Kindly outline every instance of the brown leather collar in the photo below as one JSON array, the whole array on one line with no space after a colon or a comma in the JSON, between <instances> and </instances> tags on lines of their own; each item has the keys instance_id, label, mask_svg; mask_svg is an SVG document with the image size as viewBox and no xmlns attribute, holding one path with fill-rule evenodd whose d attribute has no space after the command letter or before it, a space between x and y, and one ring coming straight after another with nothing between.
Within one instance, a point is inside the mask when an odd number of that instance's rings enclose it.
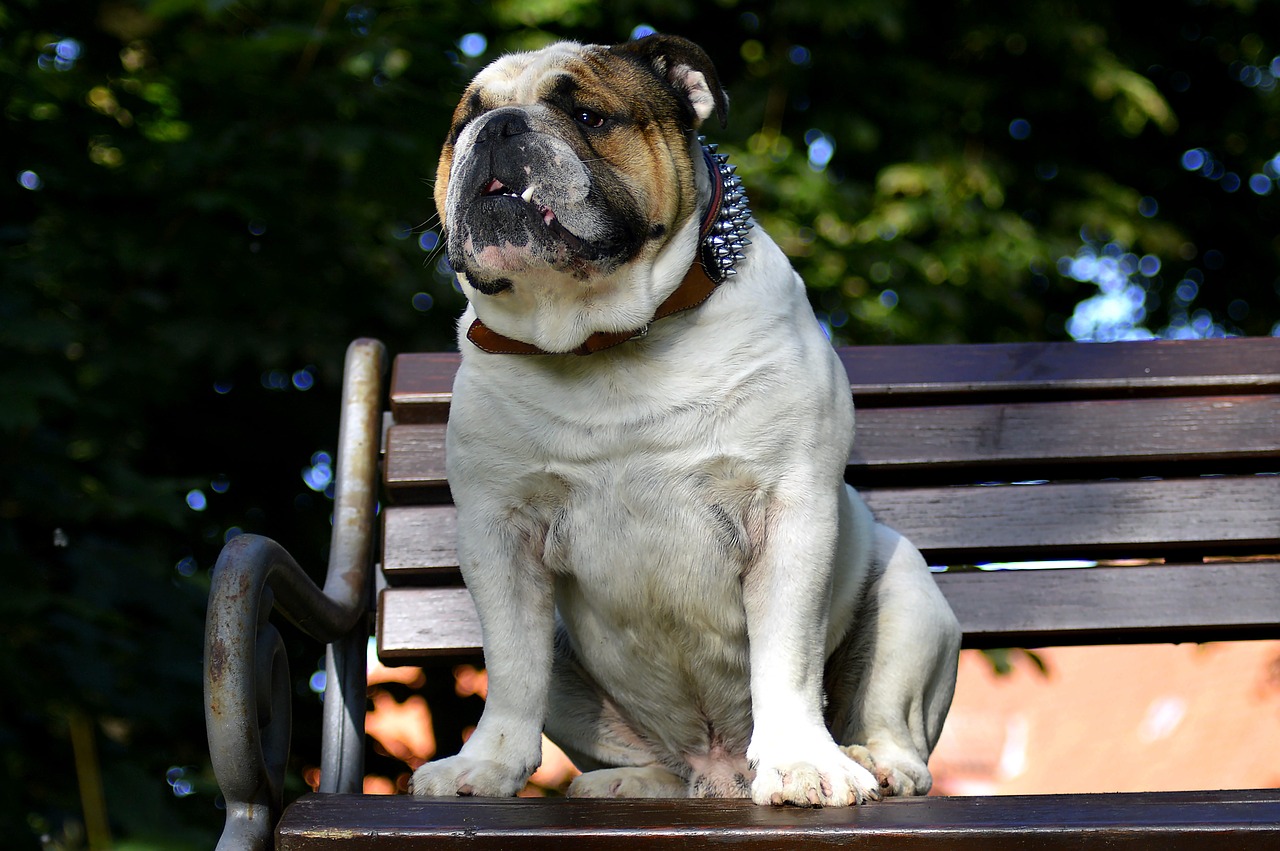
<instances>
[{"instance_id":1,"label":"brown leather collar","mask_svg":"<svg viewBox=\"0 0 1280 851\"><path fill-rule=\"evenodd\" d=\"M708 274L702 258L704 241L719 218L724 192L722 174L707 157L712 185L711 201L701 223L698 248L691 266L679 285L658 308L650 322L638 330L617 332L598 332L591 335L580 346L565 354L588 355L645 336L652 322L697 307L708 299L719 285ZM486 326L477 317L467 331L467 339L483 351L495 354L553 354L536 346L504 336Z\"/></svg>"}]
</instances>

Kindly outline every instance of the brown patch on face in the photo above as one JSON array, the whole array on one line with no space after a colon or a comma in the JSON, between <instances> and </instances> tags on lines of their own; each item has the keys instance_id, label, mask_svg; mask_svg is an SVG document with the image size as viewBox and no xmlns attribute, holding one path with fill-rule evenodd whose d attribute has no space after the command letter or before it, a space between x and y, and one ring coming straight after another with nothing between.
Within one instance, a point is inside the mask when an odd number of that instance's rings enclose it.
<instances>
[{"instance_id":1,"label":"brown patch on face","mask_svg":"<svg viewBox=\"0 0 1280 851\"><path fill-rule=\"evenodd\" d=\"M689 150L698 122L690 106L653 67L626 53L618 53L613 49L593 48L565 68L566 77L545 81L543 99L560 107L574 127L566 127L566 137L585 161L597 158L608 163L637 207L650 226L662 226L668 234L695 211L696 194ZM598 128L583 126L578 111L585 110L603 121Z\"/></svg>"},{"instance_id":2,"label":"brown patch on face","mask_svg":"<svg viewBox=\"0 0 1280 851\"><path fill-rule=\"evenodd\" d=\"M473 119L494 108L493 104L487 104L483 90L474 82L468 86L453 114L449 134L443 146L440 158L437 165L436 178L433 195L442 227L447 227L446 193L454 152L454 146L466 125Z\"/></svg>"}]
</instances>

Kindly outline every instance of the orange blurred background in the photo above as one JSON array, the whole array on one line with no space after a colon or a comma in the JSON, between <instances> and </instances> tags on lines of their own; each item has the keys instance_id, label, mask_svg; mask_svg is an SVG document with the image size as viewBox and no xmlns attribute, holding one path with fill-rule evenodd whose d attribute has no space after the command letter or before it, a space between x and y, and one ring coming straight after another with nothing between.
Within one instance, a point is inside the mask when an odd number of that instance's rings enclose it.
<instances>
[{"instance_id":1,"label":"orange blurred background","mask_svg":"<svg viewBox=\"0 0 1280 851\"><path fill-rule=\"evenodd\" d=\"M1280 787L1280 641L1171 645L1055 648L1009 654L1010 671L997 675L990 659L975 650L962 652L956 696L941 739L929 763L935 779L933 794L968 795ZM484 696L488 684L484 672L469 666L435 670L384 667L370 654L367 729L377 753L398 759L404 770L365 776L365 793L389 794L406 792L411 771L436 754L436 736L429 704L419 692L430 677L450 677L458 697ZM522 795L560 794L577 771L569 760L544 737L543 763ZM318 784L318 768L304 773L313 788Z\"/></svg>"}]
</instances>

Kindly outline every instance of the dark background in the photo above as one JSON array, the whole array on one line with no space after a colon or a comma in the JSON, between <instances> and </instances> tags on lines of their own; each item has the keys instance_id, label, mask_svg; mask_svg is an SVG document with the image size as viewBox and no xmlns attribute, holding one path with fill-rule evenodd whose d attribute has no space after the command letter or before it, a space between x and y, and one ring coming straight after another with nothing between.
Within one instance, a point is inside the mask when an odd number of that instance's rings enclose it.
<instances>
[{"instance_id":1,"label":"dark background","mask_svg":"<svg viewBox=\"0 0 1280 851\"><path fill-rule=\"evenodd\" d=\"M438 147L464 81L502 51L565 37L608 42L629 38L640 24L698 40L716 61L732 99L729 128L708 130L740 166L759 219L793 257L836 339L856 343L1065 339L1077 304L1105 292L1130 308L1092 327L1091 337L1275 333L1279 316L1280 14L1275 3L1179 0L1159 5L1092 2L839 2L508 0L501 2L228 2L224 0L20 0L0 3L0 761L0 833L7 847L86 847L78 776L104 793L116 848L207 848L221 823L203 733L200 654L208 573L224 540L242 530L274 536L319 574L330 530L324 454L335 449L341 356L352 337L378 336L394 351L452 348L452 324L463 304L438 256L431 186ZM318 700L307 685L322 650L289 633L297 689L297 764L315 764Z\"/></svg>"}]
</instances>

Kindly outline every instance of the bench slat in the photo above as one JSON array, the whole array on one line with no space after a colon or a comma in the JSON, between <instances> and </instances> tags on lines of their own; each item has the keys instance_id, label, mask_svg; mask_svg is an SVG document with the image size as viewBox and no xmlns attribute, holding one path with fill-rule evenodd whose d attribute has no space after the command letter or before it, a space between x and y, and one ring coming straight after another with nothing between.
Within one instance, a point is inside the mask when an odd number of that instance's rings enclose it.
<instances>
[{"instance_id":1,"label":"bench slat","mask_svg":"<svg viewBox=\"0 0 1280 851\"><path fill-rule=\"evenodd\" d=\"M1004 473L1015 479L1024 465L1035 478L1045 478L1055 469L1081 479L1080 465L1105 465L1102 475L1119 475L1114 468L1140 469L1143 465L1169 473L1172 464L1196 463L1199 468L1221 473L1242 463L1267 460L1280 472L1280 395L1243 396L867 409L858 413L855 446L849 462L849 478L856 483L894 483L894 476L909 474L913 483L949 482L961 467L969 478ZM402 500L446 490L443 450L444 424L395 425L388 430L385 483L394 498Z\"/></svg>"},{"instance_id":2,"label":"bench slat","mask_svg":"<svg viewBox=\"0 0 1280 851\"><path fill-rule=\"evenodd\" d=\"M988 397L1027 402L1029 394L1037 399L1148 395L1190 395L1274 392L1280 389L1280 342L1273 338L1237 338L1229 340L1151 341L1097 345L1066 343L976 344L844 347L837 349L847 371L855 398L865 407L917 403L946 404L950 400ZM391 387L391 403L397 422L444 422L459 357L456 353L416 353L397 356Z\"/></svg>"},{"instance_id":3,"label":"bench slat","mask_svg":"<svg viewBox=\"0 0 1280 851\"><path fill-rule=\"evenodd\" d=\"M1023 647L1257 639L1280 637L1280 562L1260 562L1033 570L1007 570L935 574L936 579L962 624L967 648Z\"/></svg>"},{"instance_id":4,"label":"bench slat","mask_svg":"<svg viewBox=\"0 0 1280 851\"><path fill-rule=\"evenodd\" d=\"M1237 338L1226 340L1124 342L1096 345L1073 343L1023 343L846 347L838 349L857 399L865 405L941 403L950 396L970 400L985 397L1018 400L1184 395L1229 395L1234 393L1273 392L1280 387L1280 342L1273 338Z\"/></svg>"},{"instance_id":5,"label":"bench slat","mask_svg":"<svg viewBox=\"0 0 1280 851\"><path fill-rule=\"evenodd\" d=\"M394 501L417 500L447 493L444 452L445 424L393 425L386 432L386 459L383 471L384 485L390 498Z\"/></svg>"},{"instance_id":6,"label":"bench slat","mask_svg":"<svg viewBox=\"0 0 1280 851\"><path fill-rule=\"evenodd\" d=\"M1055 471L1069 478L1129 475L1116 469L1131 470L1145 466L1171 476L1179 464L1193 464L1219 473L1245 462L1280 473L1280 395L1180 398L867 409L858 412L849 476L855 483L871 477L888 484L906 472L916 481L947 480L953 468L964 468L970 479L999 470L1015 474L1024 467L1038 479L1051 477ZM1082 473L1081 464L1099 468Z\"/></svg>"},{"instance_id":7,"label":"bench slat","mask_svg":"<svg viewBox=\"0 0 1280 851\"><path fill-rule=\"evenodd\" d=\"M1280 637L1280 563L1273 561L1219 564L1179 564L1158 566L961 572L934 575L965 632L965 648L1061 646L1074 644L1151 643ZM378 655L389 664L408 664L439 656L480 657L482 640L473 604L464 588L392 588L382 591L378 629Z\"/></svg>"},{"instance_id":8,"label":"bench slat","mask_svg":"<svg viewBox=\"0 0 1280 851\"><path fill-rule=\"evenodd\" d=\"M460 354L456 352L399 353L394 360L389 396L392 413L397 422L446 423L452 392L453 380L460 362Z\"/></svg>"},{"instance_id":9,"label":"bench slat","mask_svg":"<svg viewBox=\"0 0 1280 851\"><path fill-rule=\"evenodd\" d=\"M481 656L482 634L473 601L465 587L437 587L433 588L387 588L380 592L376 627L378 656L387 665L416 664L425 660L442 657L478 660Z\"/></svg>"},{"instance_id":10,"label":"bench slat","mask_svg":"<svg viewBox=\"0 0 1280 851\"><path fill-rule=\"evenodd\" d=\"M1190 553L1215 555L1275 553L1280 523L1280 475L1149 481L1112 481L980 487L904 488L871 488L861 491L878 518L912 540L934 566L998 560L1034 561L1058 558L1148 558ZM395 506L385 509L384 572L393 584L456 569L456 508L441 506Z\"/></svg>"},{"instance_id":11,"label":"bench slat","mask_svg":"<svg viewBox=\"0 0 1280 851\"><path fill-rule=\"evenodd\" d=\"M1280 840L1280 790L1225 791L983 797L931 797L895 799L854 808L759 807L743 800L588 800L557 798L535 799L415 799L407 796L305 795L286 811L276 834L281 851L318 851L322 849L428 849L457 847L460 840L475 849L663 849L861 847L931 851L1000 851L1025 848L1052 849L1080 848L1206 850L1274 847Z\"/></svg>"},{"instance_id":12,"label":"bench slat","mask_svg":"<svg viewBox=\"0 0 1280 851\"><path fill-rule=\"evenodd\" d=\"M453 504L409 507L391 507L384 509L382 549L383 556L382 571L389 581L399 581L403 579L426 579L443 575L453 577L457 575L458 558L456 546L457 512Z\"/></svg>"},{"instance_id":13,"label":"bench slat","mask_svg":"<svg viewBox=\"0 0 1280 851\"><path fill-rule=\"evenodd\" d=\"M864 496L879 520L905 535L922 550L933 565L950 565L980 561L1038 560L1057 558L1141 558L1193 553L1197 556L1274 551L1280 524L1280 475L1149 481L1113 481L945 488L866 489Z\"/></svg>"}]
</instances>

